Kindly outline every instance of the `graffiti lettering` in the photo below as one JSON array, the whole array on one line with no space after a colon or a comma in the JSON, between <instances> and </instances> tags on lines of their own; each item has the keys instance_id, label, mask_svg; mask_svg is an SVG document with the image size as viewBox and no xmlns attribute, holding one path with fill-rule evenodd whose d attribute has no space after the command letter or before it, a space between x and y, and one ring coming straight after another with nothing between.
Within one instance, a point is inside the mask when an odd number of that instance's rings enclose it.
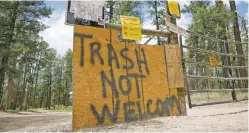
<instances>
[{"instance_id":1,"label":"graffiti lettering","mask_svg":"<svg viewBox=\"0 0 249 133\"><path fill-rule=\"evenodd\" d=\"M179 95L178 92L177 87L183 88L184 86L178 84L178 79L182 81L181 76L173 76L179 74L182 67L176 64L181 61L178 57L180 52L178 46L170 46L158 47L117 42L118 31L110 29L100 28L76 25L74 27L76 33L74 33L73 75L74 103L73 128L77 130L82 128L95 127L99 125L106 125L111 123L128 122L151 117L179 115L187 110L184 107L184 95ZM171 79L177 79L177 82L171 82ZM169 84L173 84L173 88L169 88ZM166 58L166 52L170 54L167 55L167 61ZM170 60L171 59L176 59L176 61Z\"/></svg>"},{"instance_id":2,"label":"graffiti lettering","mask_svg":"<svg viewBox=\"0 0 249 133\"><path fill-rule=\"evenodd\" d=\"M105 113L108 117L110 121L111 120L114 124L117 120L117 116L119 111L120 102L121 101L117 100L116 104L115 108L116 107L114 111L113 116L111 113L109 108L107 104L106 103L103 107L101 117L100 115L97 111L94 105L92 103L90 106L91 109L98 122L99 125L100 123L100 125L104 123L105 115Z\"/></svg>"},{"instance_id":3,"label":"graffiti lettering","mask_svg":"<svg viewBox=\"0 0 249 133\"><path fill-rule=\"evenodd\" d=\"M90 31L83 34L79 33L74 33L75 37L79 38L80 42L74 41L80 44L74 44L75 51L80 52L80 54L74 54L74 60L81 65L79 67L75 67L75 80L79 77L87 77L88 76L95 79L88 80L81 83L76 81L75 89L80 93L74 93L80 101L74 102L77 106L84 109L84 114L77 113L81 116L80 120L74 123L81 123L74 127L89 127L96 123L96 125L100 125L107 124L106 120L113 123L125 121L127 122L158 116L170 116L181 110L174 90L169 96L168 87L163 83L167 83L167 79L163 79L163 75L158 74L159 72L168 73L160 69L164 67L166 68L166 62L161 63L157 61L160 66L148 64L154 60L160 60L161 55L156 50L163 52L166 49L157 48L153 47L151 51L144 46L138 45L131 45L112 41L118 44L112 44L111 30L105 31L104 33L110 33L110 38L105 35L105 38L98 40L99 34L95 34L89 29L87 30ZM82 93L85 93L86 100L80 97ZM92 100L101 100L92 105ZM83 101L90 104L78 104ZM86 33L93 33L94 37L88 34ZM155 55L155 56L148 58L146 55L150 56ZM91 94L97 95L91 98ZM89 121L89 125L83 122ZM83 87L88 90L84 92ZM157 70L159 66L160 70Z\"/></svg>"},{"instance_id":4,"label":"graffiti lettering","mask_svg":"<svg viewBox=\"0 0 249 133\"><path fill-rule=\"evenodd\" d=\"M150 109L150 105L152 104L152 100L150 98L147 102L147 107L146 105L148 113L148 114L152 116L154 116L157 112L158 114L157 108L153 113Z\"/></svg>"},{"instance_id":5,"label":"graffiti lettering","mask_svg":"<svg viewBox=\"0 0 249 133\"><path fill-rule=\"evenodd\" d=\"M131 83L130 79L133 78L136 80L137 97L140 98L140 93L139 89L138 78L145 78L145 76L141 74L130 73L126 75L120 75L119 78L119 87L122 94L128 96L130 93L132 88L130 87L132 86ZM119 98L119 93L117 89L116 81L114 77L114 74L111 68L110 71L110 77L111 77L109 80L104 71L101 71L102 88L102 91L103 97L107 97L106 92L106 81L112 89L112 90L114 93L116 98ZM127 89L125 90L123 81L127 81L126 86L128 87L126 87Z\"/></svg>"},{"instance_id":6,"label":"graffiti lettering","mask_svg":"<svg viewBox=\"0 0 249 133\"><path fill-rule=\"evenodd\" d=\"M114 76L112 69L110 69L111 80L108 79L104 71L101 71L102 88L102 93L104 98L108 97L106 95L106 83L105 85L106 81L112 89L112 91L115 95L116 98L119 98L119 94L117 90L116 84Z\"/></svg>"},{"instance_id":7,"label":"graffiti lettering","mask_svg":"<svg viewBox=\"0 0 249 133\"><path fill-rule=\"evenodd\" d=\"M99 42L95 41L90 43L90 54L91 60L90 58L90 63L93 64L95 63L95 56L97 56L99 60L101 65L104 65L104 60L102 55L101 54L101 45ZM135 49L135 53L138 66L139 72L142 73L142 65L144 66L147 74L149 74L149 70L148 65L146 58L145 52L143 48L141 48L141 51L140 50ZM109 44L107 45L108 49L108 64L111 68L112 66L113 61L115 61L116 66L119 70L120 66L119 60L117 54L112 44ZM120 53L119 53L122 58L130 64L128 65L123 65L123 67L121 68L129 70L134 68L134 62L132 59L125 55L125 52L129 52L129 48L124 48L120 50ZM86 38L90 38L94 37L91 35L87 35L78 33L74 33L76 37L77 36L80 37L81 41L81 57L80 64L83 68L84 64L84 39ZM140 56L140 52L141 52L141 54Z\"/></svg>"},{"instance_id":8,"label":"graffiti lettering","mask_svg":"<svg viewBox=\"0 0 249 133\"><path fill-rule=\"evenodd\" d=\"M127 76L125 75L121 75L119 79L119 86L122 93L123 94L128 96L131 90L131 83ZM122 82L124 80L126 80L127 88L126 92L123 87Z\"/></svg>"},{"instance_id":9,"label":"graffiti lettering","mask_svg":"<svg viewBox=\"0 0 249 133\"><path fill-rule=\"evenodd\" d=\"M120 52L121 57L123 57L126 61L130 63L129 67L128 65L124 65L123 68L129 70L133 68L134 68L134 63L131 58L127 57L125 54L125 52L128 52L130 50L127 48L123 48Z\"/></svg>"},{"instance_id":10,"label":"graffiti lettering","mask_svg":"<svg viewBox=\"0 0 249 133\"><path fill-rule=\"evenodd\" d=\"M133 121L138 119L142 119L148 117L153 117L157 115L162 116L168 116L172 115L170 112L169 107L171 108L175 107L174 106L175 103L176 105L177 110L180 110L179 104L177 99L176 96L171 96L171 97L164 99L166 100L157 99L155 105L153 105L153 102L150 98L147 102L147 110L146 114L143 115L141 109L140 103L138 100L136 103L132 101L124 102L123 105L124 113L124 117L126 122ZM119 121L118 120L118 115L120 106L120 102L121 101L117 100L114 109L115 107L113 114L111 114L110 110L107 104L104 104L103 108L102 109L102 114L100 115L97 111L94 105L92 103L90 107L94 115L98 122L98 124L103 124L105 119L105 114L106 114L110 121L114 123ZM151 106L155 106L155 110L153 111L151 111ZM132 109L136 104L137 108L138 109ZM129 108L130 106L130 110Z\"/></svg>"},{"instance_id":11,"label":"graffiti lettering","mask_svg":"<svg viewBox=\"0 0 249 133\"><path fill-rule=\"evenodd\" d=\"M95 61L94 58L95 55L99 58L101 66L102 65L104 65L104 61L102 57L103 56L101 56L99 51L100 51L101 46L99 42L92 42L91 44L90 42L91 56L91 64L94 64ZM94 47L97 46L97 47L95 50Z\"/></svg>"},{"instance_id":12,"label":"graffiti lettering","mask_svg":"<svg viewBox=\"0 0 249 133\"><path fill-rule=\"evenodd\" d=\"M139 101L136 102L136 103L138 110L139 115L139 119L143 119L144 117L143 112L142 114L141 106Z\"/></svg>"},{"instance_id":13,"label":"graffiti lettering","mask_svg":"<svg viewBox=\"0 0 249 133\"><path fill-rule=\"evenodd\" d=\"M92 35L87 35L79 33L74 33L75 38L76 36L79 37L80 37L80 41L81 47L80 45L81 49L80 62L80 66L82 66L83 68L84 64L84 39L87 38L92 38Z\"/></svg>"},{"instance_id":14,"label":"graffiti lettering","mask_svg":"<svg viewBox=\"0 0 249 133\"><path fill-rule=\"evenodd\" d=\"M129 122L127 121L131 121L139 119L138 118L135 114L135 110L133 109L129 109L129 106L134 106L135 104L136 103L132 101L128 101L130 102L127 102L123 104L124 108L124 111L125 121Z\"/></svg>"},{"instance_id":15,"label":"graffiti lettering","mask_svg":"<svg viewBox=\"0 0 249 133\"><path fill-rule=\"evenodd\" d=\"M112 61L115 60L116 62L116 68L120 68L120 66L116 52L113 47L112 44L108 44L108 63L111 68L112 66Z\"/></svg>"},{"instance_id":16,"label":"graffiti lettering","mask_svg":"<svg viewBox=\"0 0 249 133\"><path fill-rule=\"evenodd\" d=\"M141 74L142 72L142 66L141 68L142 64L144 64L146 71L147 74L149 74L149 70L146 58L145 53L143 48L141 48L141 49L143 60L139 58L140 53L138 53L137 49L135 49L136 57L139 71L140 71Z\"/></svg>"}]
</instances>

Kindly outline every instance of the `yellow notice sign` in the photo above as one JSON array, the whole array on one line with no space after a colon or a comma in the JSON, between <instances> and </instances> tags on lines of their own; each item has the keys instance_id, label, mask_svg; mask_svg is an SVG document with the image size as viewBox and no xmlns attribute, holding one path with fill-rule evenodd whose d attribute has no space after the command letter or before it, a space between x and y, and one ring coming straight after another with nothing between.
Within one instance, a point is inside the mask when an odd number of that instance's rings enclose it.
<instances>
[{"instance_id":1,"label":"yellow notice sign","mask_svg":"<svg viewBox=\"0 0 249 133\"><path fill-rule=\"evenodd\" d=\"M171 15L173 17L180 18L181 17L179 4L178 3L176 0L169 0L168 2L167 0L168 11L169 15Z\"/></svg>"},{"instance_id":2,"label":"yellow notice sign","mask_svg":"<svg viewBox=\"0 0 249 133\"><path fill-rule=\"evenodd\" d=\"M124 39L137 40L141 40L141 30L140 19L137 17L125 16L121 16L122 33L123 40Z\"/></svg>"},{"instance_id":3,"label":"yellow notice sign","mask_svg":"<svg viewBox=\"0 0 249 133\"><path fill-rule=\"evenodd\" d=\"M211 66L215 67L217 65L217 61L215 56L209 56L210 63L210 67Z\"/></svg>"}]
</instances>

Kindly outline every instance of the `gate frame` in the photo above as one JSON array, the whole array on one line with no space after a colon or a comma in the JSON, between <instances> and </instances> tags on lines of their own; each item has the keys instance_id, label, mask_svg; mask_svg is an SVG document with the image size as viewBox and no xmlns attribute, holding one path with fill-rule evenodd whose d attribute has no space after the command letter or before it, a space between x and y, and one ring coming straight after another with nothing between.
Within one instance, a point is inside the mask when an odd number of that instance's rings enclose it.
<instances>
[{"instance_id":1,"label":"gate frame","mask_svg":"<svg viewBox=\"0 0 249 133\"><path fill-rule=\"evenodd\" d=\"M228 63L228 56L235 57L244 57L248 58L248 55L227 54L226 47L224 50L225 53L209 50L198 48L190 47L182 44L182 35L179 34L179 42L181 55L182 61L182 66L184 78L185 86L189 107L190 108L198 106L212 105L215 104L229 103L233 102L249 100L247 99L249 98L238 100L236 96L236 91L244 92L248 92L248 88L236 88L232 87L232 81L235 80L249 80L248 77L236 78L231 77L231 75L229 75L228 69L227 69L227 73L230 77L229 78L223 77L217 77L201 76L197 76L191 75L187 76L186 71L185 63L196 64L202 65L205 66L209 66L209 64L190 61L184 59L183 51L183 47L194 51L202 51L208 53L212 53L218 55L225 56L225 60L224 65L218 65L215 67L225 68L233 68L231 69L238 68L248 68L248 66L229 66ZM189 87L188 82L188 78L194 78L209 79L228 80L229 82L229 88L231 89L217 89L197 90L190 90ZM199 92L232 92L232 96L233 100L220 101L214 102L210 102L199 104L192 104L190 95L191 91L192 93ZM167 30L167 29L163 31L157 30L141 29L143 35L148 35L164 37L169 37L173 32ZM249 44L244 42L228 41L223 40L207 36L187 30L186 31L190 34L192 34L196 36L200 36L204 38L209 39L215 40L221 42L223 42L223 46L224 48L226 43L235 43L235 46L237 43L242 44ZM107 28L121 30L121 26L119 25L112 24L106 23L104 28Z\"/></svg>"},{"instance_id":2,"label":"gate frame","mask_svg":"<svg viewBox=\"0 0 249 133\"><path fill-rule=\"evenodd\" d=\"M231 77L231 76L228 71L230 70L228 69L227 70L226 72L229 76L229 78L223 77L214 77L204 76L200 76L188 75L187 77L185 63L196 64L202 65L205 66L209 66L209 64L203 63L197 63L199 62L185 60L183 53L183 48L184 48L195 51L202 51L208 53L213 53L217 55L225 56L225 65L217 65L216 67L226 68L248 68L248 66L229 66L228 63L228 56L241 57L247 57L248 59L248 55L228 54L227 51L226 47L226 43L235 43L235 45L239 43L240 44L247 44L249 43L241 42L237 42L227 41L211 37L206 36L196 33L188 31L190 33L195 35L196 36L200 36L207 39L217 40L219 42L223 42L224 51L225 53L213 51L211 50L207 50L199 48L195 48L187 46L182 44L182 37L183 36L179 35L179 41L181 54L182 58L182 62L184 77L185 84L187 96L189 108L200 106L211 105L216 104L229 103L233 102L249 100L247 99L249 98L238 100L236 95L236 91L247 92L248 92L248 88L242 88L238 89L238 88L235 89L232 85L232 81L235 80L248 80L248 77L236 78ZM229 85L228 85L230 89L215 89L195 90L191 90L189 89L188 80L189 78L193 78L210 79L227 80L229 81ZM191 99L190 92L194 93L197 92L232 92L232 98L233 100L220 101L214 102L209 102L198 104L192 104Z\"/></svg>"}]
</instances>

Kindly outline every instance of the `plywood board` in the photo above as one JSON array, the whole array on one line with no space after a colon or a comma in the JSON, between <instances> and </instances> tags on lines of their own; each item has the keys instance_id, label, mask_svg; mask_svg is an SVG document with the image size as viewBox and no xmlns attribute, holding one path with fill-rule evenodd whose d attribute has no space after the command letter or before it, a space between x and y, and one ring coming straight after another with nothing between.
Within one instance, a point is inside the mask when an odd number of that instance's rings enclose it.
<instances>
[{"instance_id":1,"label":"plywood board","mask_svg":"<svg viewBox=\"0 0 249 133\"><path fill-rule=\"evenodd\" d=\"M166 52L167 66L168 72L168 76L169 88L183 88L184 86L183 72L182 67L182 63L181 59L180 50L178 45L169 45L165 47Z\"/></svg>"},{"instance_id":2,"label":"plywood board","mask_svg":"<svg viewBox=\"0 0 249 133\"><path fill-rule=\"evenodd\" d=\"M162 116L166 116L179 115L178 97L176 88L169 88L168 83L168 76L173 77L167 73L167 66L169 62L166 62L165 47L149 46L134 44L130 44L117 41L117 35L118 31L114 30L75 25L74 30L74 42L73 65L73 130L78 130L82 128L86 128L95 127L101 125L107 125L115 123L133 121L146 118ZM180 49L171 49L167 52L177 54L173 51ZM176 65L181 61L176 61L174 65ZM170 68L170 70L176 72L176 71ZM170 62L174 63L171 59ZM177 60L180 58L174 58ZM178 84L178 82L172 82ZM177 86L173 84L172 86Z\"/></svg>"}]
</instances>

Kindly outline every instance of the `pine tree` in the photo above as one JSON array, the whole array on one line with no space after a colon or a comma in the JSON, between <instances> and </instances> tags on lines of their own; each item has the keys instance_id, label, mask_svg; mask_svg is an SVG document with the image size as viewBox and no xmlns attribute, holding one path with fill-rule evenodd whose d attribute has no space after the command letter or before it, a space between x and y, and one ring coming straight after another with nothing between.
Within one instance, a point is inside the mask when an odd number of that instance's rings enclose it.
<instances>
[{"instance_id":1,"label":"pine tree","mask_svg":"<svg viewBox=\"0 0 249 133\"><path fill-rule=\"evenodd\" d=\"M234 14L234 20L233 25L234 33L234 37L236 42L241 42L241 38L239 26L238 19L237 11L236 10L236 5L234 0L229 0L229 2L231 10ZM237 43L235 44L236 50L238 55L244 55L243 48L241 43ZM244 57L238 57L238 66L245 66L245 61ZM240 73L241 77L247 77L247 70L244 68L240 70ZM243 80L243 88L248 88L248 82L246 79L244 82ZM240 85L239 85L240 89L242 86Z\"/></svg>"},{"instance_id":2,"label":"pine tree","mask_svg":"<svg viewBox=\"0 0 249 133\"><path fill-rule=\"evenodd\" d=\"M156 26L156 30L163 30L165 27L165 18L166 20L165 11L165 1L147 1L147 3L149 6L149 14L151 19L152 17L152 24ZM160 45L163 40L162 41L158 35L157 40L157 44Z\"/></svg>"},{"instance_id":3,"label":"pine tree","mask_svg":"<svg viewBox=\"0 0 249 133\"><path fill-rule=\"evenodd\" d=\"M0 5L1 21L1 28L3 27L2 33L0 39L1 37L1 46L4 52L2 53L1 53L0 82L0 108L2 108L2 104L4 84L6 75L6 72L10 69L9 66L9 62L10 50L12 45L17 42L21 42L25 44L27 44L30 39L27 39L32 35L38 35L38 32L44 29L46 27L39 20L44 17L48 17L52 13L51 9L47 7L43 1L1 1Z\"/></svg>"}]
</instances>

